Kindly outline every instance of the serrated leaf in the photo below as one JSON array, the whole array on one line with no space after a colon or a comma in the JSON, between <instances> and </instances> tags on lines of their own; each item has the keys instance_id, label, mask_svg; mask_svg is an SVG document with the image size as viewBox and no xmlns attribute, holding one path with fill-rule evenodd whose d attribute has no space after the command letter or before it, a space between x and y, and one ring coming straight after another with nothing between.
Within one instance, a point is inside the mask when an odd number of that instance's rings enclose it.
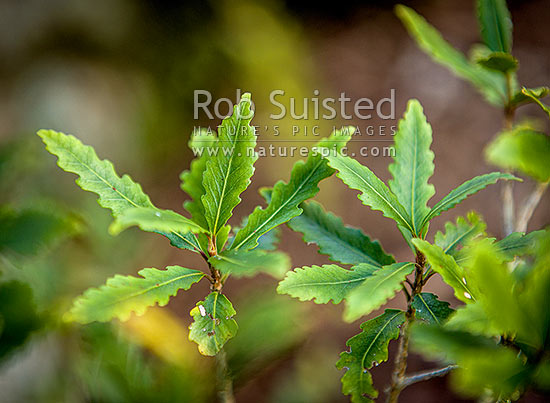
<instances>
[{"instance_id":1,"label":"serrated leaf","mask_svg":"<svg viewBox=\"0 0 550 403\"><path fill-rule=\"evenodd\" d=\"M429 324L439 325L443 324L454 311L454 310L449 307L449 303L445 301L440 301L436 295L431 293L420 293L415 296L412 302L412 306L415 310L415 317L428 323Z\"/></svg>"},{"instance_id":2,"label":"serrated leaf","mask_svg":"<svg viewBox=\"0 0 550 403\"><path fill-rule=\"evenodd\" d=\"M183 234L188 233L199 233L208 231L189 219L171 210L164 210L153 208L135 207L137 208L130 208L121 213L110 226L109 230L111 234L116 235L131 226L137 226L144 231L155 232L178 232Z\"/></svg>"},{"instance_id":3,"label":"serrated leaf","mask_svg":"<svg viewBox=\"0 0 550 403\"><path fill-rule=\"evenodd\" d=\"M51 130L39 130L38 134L44 142L48 151L58 157L58 164L63 170L77 174L79 178L75 181L82 189L96 193L99 197L98 202L101 206L110 209L115 217L127 209L133 207L153 207L149 198L143 191L140 185L136 183L127 175L121 177L117 175L111 162L107 160L100 160L92 147L84 145L76 137Z\"/></svg>"},{"instance_id":4,"label":"serrated leaf","mask_svg":"<svg viewBox=\"0 0 550 403\"><path fill-rule=\"evenodd\" d=\"M342 392L346 395L351 395L352 403L371 402L378 396L378 391L374 388L371 375L367 370L388 359L388 344L399 337L400 327L405 322L405 313L398 310L387 309L382 315L361 324L362 332L348 340L346 344L350 350L341 353L340 358L336 365L339 370L346 369L346 372L342 378Z\"/></svg>"},{"instance_id":5,"label":"serrated leaf","mask_svg":"<svg viewBox=\"0 0 550 403\"><path fill-rule=\"evenodd\" d=\"M232 115L224 119L218 130L218 154L207 159L203 177L203 185L206 193L200 197L204 207L206 220L211 234L215 236L231 217L233 209L241 202L240 195L248 186L254 171L254 164L258 157L254 150L256 143L255 131L250 125L253 114L250 108L251 104L250 94L245 93L238 105L235 105Z\"/></svg>"},{"instance_id":6,"label":"serrated leaf","mask_svg":"<svg viewBox=\"0 0 550 403\"><path fill-rule=\"evenodd\" d=\"M366 205L370 206L373 210L377 210L382 212L384 216L393 219L397 223L411 232L414 232L411 224L411 220L407 212L387 186L368 168L362 165L356 160L349 157L338 154L327 157L330 166L338 171L336 175L349 187L360 191L358 198Z\"/></svg>"},{"instance_id":7,"label":"serrated leaf","mask_svg":"<svg viewBox=\"0 0 550 403\"><path fill-rule=\"evenodd\" d=\"M346 296L346 307L343 318L347 321L353 321L364 315L368 314L382 305L389 299L393 297L398 290L402 288L402 283L405 279L414 269L415 265L410 263L397 263L385 266L366 279L362 284L357 287Z\"/></svg>"},{"instance_id":8,"label":"serrated leaf","mask_svg":"<svg viewBox=\"0 0 550 403\"><path fill-rule=\"evenodd\" d=\"M515 180L522 181L509 173L492 172L491 173L478 176L465 182L450 192L438 202L433 207L423 220L424 225L443 212L449 210L469 196L476 193L491 184L497 183L496 182L501 179L506 180Z\"/></svg>"},{"instance_id":9,"label":"serrated leaf","mask_svg":"<svg viewBox=\"0 0 550 403\"><path fill-rule=\"evenodd\" d=\"M481 35L485 44L494 52L503 52L510 53L512 46L512 22L511 17L506 5L506 0L477 0L477 14Z\"/></svg>"},{"instance_id":10,"label":"serrated leaf","mask_svg":"<svg viewBox=\"0 0 550 403\"><path fill-rule=\"evenodd\" d=\"M441 34L421 16L417 14L414 10L402 5L398 5L395 10L397 15L401 20L411 35L416 41L420 48L430 55L434 61L446 67L450 70L457 76L469 82L480 91L489 102L495 105L502 106L506 103L507 99L506 80L502 74L485 70L476 64L469 61L462 53L458 51L442 38Z\"/></svg>"},{"instance_id":11,"label":"serrated leaf","mask_svg":"<svg viewBox=\"0 0 550 403\"><path fill-rule=\"evenodd\" d=\"M312 197L319 191L318 183L331 175L334 171L318 152L313 151L305 162L299 161L294 165L289 182L280 181L276 183L271 192L269 204L265 209L258 206L248 217L246 226L239 230L230 249L251 249L257 246L258 238L275 227L299 215L303 210L298 206L304 201ZM321 141L318 145L328 148L333 148L337 150L344 146L354 132L354 127L347 127L332 133L330 137Z\"/></svg>"},{"instance_id":12,"label":"serrated leaf","mask_svg":"<svg viewBox=\"0 0 550 403\"><path fill-rule=\"evenodd\" d=\"M39 130L38 134L44 142L48 151L58 157L58 165L65 171L77 174L79 178L75 182L84 190L96 193L99 197L98 202L102 207L110 209L115 218L128 209L137 207L154 208L149 198L143 191L140 185L136 183L127 175L120 177L116 174L112 163L107 160L100 160L92 147L83 145L81 141L73 136L51 130ZM174 246L194 250L195 248L191 237L176 232L163 234L168 237Z\"/></svg>"},{"instance_id":13,"label":"serrated leaf","mask_svg":"<svg viewBox=\"0 0 550 403\"><path fill-rule=\"evenodd\" d=\"M469 278L466 272L455 261L453 257L447 254L438 245L432 245L426 241L416 238L412 242L418 250L424 254L428 262L432 267L433 270L440 274L444 281L454 289L455 296L460 300L466 303L476 302L477 297L477 290L473 288L469 282Z\"/></svg>"},{"instance_id":14,"label":"serrated leaf","mask_svg":"<svg viewBox=\"0 0 550 403\"><path fill-rule=\"evenodd\" d=\"M184 202L184 208L190 213L193 220L203 228L208 228L208 223L206 220L204 207L201 198L206 192L203 183L203 177L207 162L210 157L209 148L217 147L218 143L216 133L208 129L202 129L197 131L194 131L189 142L189 147L197 157L191 163L189 170L183 171L180 176L181 184L181 189L187 193L191 199Z\"/></svg>"},{"instance_id":15,"label":"serrated leaf","mask_svg":"<svg viewBox=\"0 0 550 403\"><path fill-rule=\"evenodd\" d=\"M201 280L205 276L201 271L189 269L178 266L168 266L165 271L152 268L141 269L138 273L141 277L116 275L107 280L106 284L98 288L91 288L84 292L80 297L76 298L71 309L66 316L67 320L74 321L85 324L95 321L104 322L117 318L123 321L127 320L132 312L141 316L147 308L156 304L160 306L166 305L171 297L176 295L179 289L187 290L195 283Z\"/></svg>"},{"instance_id":16,"label":"serrated leaf","mask_svg":"<svg viewBox=\"0 0 550 403\"><path fill-rule=\"evenodd\" d=\"M476 62L486 69L497 71L503 73L507 73L516 71L518 69L519 63L517 59L508 53L500 52L493 52L486 57L478 60Z\"/></svg>"},{"instance_id":17,"label":"serrated leaf","mask_svg":"<svg viewBox=\"0 0 550 403\"><path fill-rule=\"evenodd\" d=\"M341 219L329 212L324 211L323 207L317 202L312 201L299 205L303 210L302 214L288 222L288 226L293 230L302 233L304 242L317 244L319 248L319 253L328 255L331 260L345 264L351 264L368 263L379 267L396 262L392 256L385 253L378 241L373 241L359 229L344 225Z\"/></svg>"},{"instance_id":18,"label":"serrated leaf","mask_svg":"<svg viewBox=\"0 0 550 403\"><path fill-rule=\"evenodd\" d=\"M432 138L432 130L426 119L421 104L416 100L410 100L406 111L403 117L399 122L399 126L394 138L396 152L393 163L389 165L389 170L393 177L389 182L389 187L404 208L411 220L413 234L419 237L422 230L422 220L429 213L428 200L435 194L435 187L427 182L434 173L434 154L430 149Z\"/></svg>"},{"instance_id":19,"label":"serrated leaf","mask_svg":"<svg viewBox=\"0 0 550 403\"><path fill-rule=\"evenodd\" d=\"M237 277L250 277L262 272L269 274L276 278L282 278L286 272L290 269L290 258L285 253L279 252L266 252L262 250L256 249L251 251L239 250L232 250L224 251L217 255L209 258L210 263L224 274L230 274Z\"/></svg>"},{"instance_id":20,"label":"serrated leaf","mask_svg":"<svg viewBox=\"0 0 550 403\"><path fill-rule=\"evenodd\" d=\"M208 295L206 299L197 303L196 307L191 310L190 314L195 321L190 325L189 340L198 344L198 348L200 353L207 356L214 356L220 351L225 343L237 333L238 327L237 322L232 318L236 313L230 301L224 295L217 292L213 292Z\"/></svg>"},{"instance_id":21,"label":"serrated leaf","mask_svg":"<svg viewBox=\"0 0 550 403\"><path fill-rule=\"evenodd\" d=\"M468 243L472 239L485 233L486 223L474 212L469 212L466 219L460 216L456 218L456 223L449 222L445 223L445 233L438 231L434 237L434 244L440 247L446 253L456 258L458 254L458 248Z\"/></svg>"},{"instance_id":22,"label":"serrated leaf","mask_svg":"<svg viewBox=\"0 0 550 403\"><path fill-rule=\"evenodd\" d=\"M490 143L486 150L486 156L489 162L501 168L518 171L531 177L540 182L545 182L550 180L550 145L550 137L544 134L525 127L519 127L514 129L500 133L495 140Z\"/></svg>"},{"instance_id":23,"label":"serrated leaf","mask_svg":"<svg viewBox=\"0 0 550 403\"><path fill-rule=\"evenodd\" d=\"M293 297L298 298L302 301L312 300L316 303L321 304L325 304L332 300L334 304L340 303L346 296L349 292L358 286L375 273L378 267L368 264L358 264L350 270L342 268L336 265L331 265L315 266L298 268L288 273L284 280L280 282L276 292L283 294L287 294Z\"/></svg>"}]
</instances>

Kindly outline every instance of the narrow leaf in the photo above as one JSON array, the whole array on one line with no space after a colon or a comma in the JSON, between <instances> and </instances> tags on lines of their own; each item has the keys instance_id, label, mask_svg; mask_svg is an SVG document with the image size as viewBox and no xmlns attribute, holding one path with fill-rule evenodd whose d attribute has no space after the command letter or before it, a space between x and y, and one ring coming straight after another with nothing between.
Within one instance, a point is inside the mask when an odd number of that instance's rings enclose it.
<instances>
[{"instance_id":1,"label":"narrow leaf","mask_svg":"<svg viewBox=\"0 0 550 403\"><path fill-rule=\"evenodd\" d=\"M540 106L543 111L550 117L550 108L539 100L542 96L534 90L532 89L522 88L521 93L531 99L533 102Z\"/></svg>"},{"instance_id":2,"label":"narrow leaf","mask_svg":"<svg viewBox=\"0 0 550 403\"><path fill-rule=\"evenodd\" d=\"M267 252L257 249L252 251L238 250L233 250L225 251L209 259L210 263L224 274L230 274L237 277L250 277L262 272L269 274L276 278L282 278L286 272L290 269L290 258L285 253L279 252Z\"/></svg>"},{"instance_id":3,"label":"narrow leaf","mask_svg":"<svg viewBox=\"0 0 550 403\"><path fill-rule=\"evenodd\" d=\"M153 208L135 207L137 208L130 208L121 213L111 225L109 229L112 235L116 235L131 226L139 226L140 229L151 232L163 232L198 233L208 231L191 220L171 210L164 210Z\"/></svg>"},{"instance_id":4,"label":"narrow leaf","mask_svg":"<svg viewBox=\"0 0 550 403\"><path fill-rule=\"evenodd\" d=\"M516 92L512 98L510 102L511 106L517 106L528 103L536 103L536 101L547 96L550 92L550 88L543 86L542 87L532 88L524 88Z\"/></svg>"},{"instance_id":5,"label":"narrow leaf","mask_svg":"<svg viewBox=\"0 0 550 403\"><path fill-rule=\"evenodd\" d=\"M277 291L281 294L287 294L293 297L298 298L302 301L312 300L316 303L321 304L325 304L332 300L334 304L340 303L350 291L354 289L375 273L379 267L367 264L360 264L348 270L335 265L328 265L297 268L293 271L289 272L283 281L280 282Z\"/></svg>"},{"instance_id":6,"label":"narrow leaf","mask_svg":"<svg viewBox=\"0 0 550 403\"><path fill-rule=\"evenodd\" d=\"M51 130L40 130L38 134L44 142L48 151L58 157L58 165L65 171L77 174L79 178L75 182L84 190L96 193L99 197L98 202L102 207L110 209L115 219L128 209L137 207L154 208L149 198L143 191L140 185L136 183L127 175L121 177L117 175L111 162L107 160L100 160L92 147L84 145L76 137ZM173 246L181 248L195 250L196 246L194 236L175 232L162 234L169 238Z\"/></svg>"},{"instance_id":7,"label":"narrow leaf","mask_svg":"<svg viewBox=\"0 0 550 403\"><path fill-rule=\"evenodd\" d=\"M371 375L368 371L372 367L388 360L388 344L399 337L400 329L405 320L405 313L398 310L387 309L382 315L361 324L362 332L348 340L346 344L350 350L341 353L340 359L336 364L338 369L347 369L342 379L342 392L347 395L351 395L352 403L371 402L378 396L378 391L374 388Z\"/></svg>"},{"instance_id":8,"label":"narrow leaf","mask_svg":"<svg viewBox=\"0 0 550 403\"><path fill-rule=\"evenodd\" d=\"M411 223L411 220L407 212L387 186L368 168L362 165L356 160L349 157L338 154L327 157L330 166L338 171L337 176L348 186L361 192L358 197L364 204L369 206L374 210L378 210L382 212L384 216L392 219L405 228L414 233Z\"/></svg>"},{"instance_id":9,"label":"narrow leaf","mask_svg":"<svg viewBox=\"0 0 550 403\"><path fill-rule=\"evenodd\" d=\"M506 180L515 180L522 181L509 173L492 172L488 174L482 175L465 182L453 190L438 202L436 204L424 219L423 221L424 225L429 222L429 221L443 212L449 210L469 196L476 193L491 184L497 183L496 182L501 179Z\"/></svg>"},{"instance_id":10,"label":"narrow leaf","mask_svg":"<svg viewBox=\"0 0 550 403\"><path fill-rule=\"evenodd\" d=\"M331 260L345 264L351 264L368 263L379 267L396 262L392 257L384 252L378 241L373 241L359 229L345 226L340 218L324 210L319 203L312 201L299 205L303 210L302 214L288 222L288 226L293 230L302 233L304 242L317 244L319 248L319 253L328 255Z\"/></svg>"},{"instance_id":11,"label":"narrow leaf","mask_svg":"<svg viewBox=\"0 0 550 403\"><path fill-rule=\"evenodd\" d=\"M501 106L505 104L507 100L506 83L505 77L501 73L488 71L469 61L462 53L458 51L442 38L441 34L421 16L417 14L414 10L402 5L398 5L395 10L397 15L401 20L411 35L417 42L420 48L429 55L431 56L434 61L446 67L450 70L457 76L469 82L481 92L489 102L495 105Z\"/></svg>"},{"instance_id":12,"label":"narrow leaf","mask_svg":"<svg viewBox=\"0 0 550 403\"><path fill-rule=\"evenodd\" d=\"M166 305L171 297L176 295L179 289L187 290L195 283L201 280L205 276L202 272L177 266L168 266L165 271L152 268L143 269L137 273L142 277L116 275L107 280L106 284L98 288L89 289L81 296L76 299L65 319L85 324L95 321L104 322L117 318L123 321L127 320L132 312L142 315L147 308L156 304L160 306Z\"/></svg>"},{"instance_id":13,"label":"narrow leaf","mask_svg":"<svg viewBox=\"0 0 550 403\"><path fill-rule=\"evenodd\" d=\"M346 309L344 313L344 319L348 321L353 321L364 315L368 314L382 305L389 299L393 297L398 290L402 288L402 283L405 279L407 275L413 271L415 266L414 263L398 263L385 266L366 279L362 284L349 293L346 297Z\"/></svg>"},{"instance_id":14,"label":"narrow leaf","mask_svg":"<svg viewBox=\"0 0 550 403\"><path fill-rule=\"evenodd\" d=\"M110 209L115 217L119 215L127 209L134 207L154 207L149 198L143 191L140 185L136 183L127 175L121 177L117 175L111 162L107 160L100 160L92 147L84 145L76 137L51 130L40 130L38 134L44 142L48 151L58 157L58 164L63 170L77 174L79 178L75 181L82 189L96 193L99 197L98 201L101 206Z\"/></svg>"},{"instance_id":15,"label":"narrow leaf","mask_svg":"<svg viewBox=\"0 0 550 403\"><path fill-rule=\"evenodd\" d=\"M512 46L512 22L511 17L506 5L506 0L477 0L477 7L478 19L482 38L486 45L494 52L505 52L510 53Z\"/></svg>"},{"instance_id":16,"label":"narrow leaf","mask_svg":"<svg viewBox=\"0 0 550 403\"><path fill-rule=\"evenodd\" d=\"M256 143L256 138L254 130L250 125L253 113L250 109L250 94L244 94L239 104L235 105L233 113L230 117L225 118L218 130L219 144L217 155L208 159L203 177L203 185L206 193L201 198L209 228L212 235L216 235L231 217L233 209L241 202L240 195L248 186L254 171L254 164L258 157L254 150Z\"/></svg>"},{"instance_id":17,"label":"narrow leaf","mask_svg":"<svg viewBox=\"0 0 550 403\"><path fill-rule=\"evenodd\" d=\"M429 324L442 325L454 311L454 310L449 307L449 303L444 301L440 301L436 295L431 293L420 293L415 296L412 303L412 306L415 310L415 317L428 323Z\"/></svg>"},{"instance_id":18,"label":"narrow leaf","mask_svg":"<svg viewBox=\"0 0 550 403\"><path fill-rule=\"evenodd\" d=\"M196 307L191 310L190 314L194 320L190 327L189 336L189 340L198 344L198 348L200 353L207 356L213 356L217 354L228 340L236 335L238 328L237 322L232 318L236 313L230 301L224 295L217 292L213 292L208 295L206 299L197 303Z\"/></svg>"},{"instance_id":19,"label":"narrow leaf","mask_svg":"<svg viewBox=\"0 0 550 403\"><path fill-rule=\"evenodd\" d=\"M422 239L414 238L413 242L417 249L424 254L426 258L433 270L440 274L444 281L454 289L454 293L457 298L462 301L468 303L476 301L477 295L476 290L471 287L469 283L469 279L466 272L457 264L452 256L448 255L438 246L432 245Z\"/></svg>"},{"instance_id":20,"label":"narrow leaf","mask_svg":"<svg viewBox=\"0 0 550 403\"><path fill-rule=\"evenodd\" d=\"M331 175L334 171L318 152L313 151L305 162L299 161L294 165L289 182L278 181L271 191L269 205L264 209L258 206L248 218L246 226L237 233L230 249L251 249L257 246L258 238L275 227L299 215L303 210L298 206L304 201L312 197L319 191L318 183ZM353 127L347 127L332 133L330 137L321 141L320 145L327 148L333 148L337 150L344 146L354 132Z\"/></svg>"},{"instance_id":21,"label":"narrow leaf","mask_svg":"<svg viewBox=\"0 0 550 403\"><path fill-rule=\"evenodd\" d=\"M398 130L394 139L396 152L393 163L389 165L389 170L393 177L389 182L390 188L406 211L411 219L412 233L416 236L420 236L424 217L429 213L428 201L435 193L434 186L428 183L429 178L434 174L434 153L429 149L432 142L432 130L426 119L421 104L416 100L410 100L403 118L399 122Z\"/></svg>"}]
</instances>

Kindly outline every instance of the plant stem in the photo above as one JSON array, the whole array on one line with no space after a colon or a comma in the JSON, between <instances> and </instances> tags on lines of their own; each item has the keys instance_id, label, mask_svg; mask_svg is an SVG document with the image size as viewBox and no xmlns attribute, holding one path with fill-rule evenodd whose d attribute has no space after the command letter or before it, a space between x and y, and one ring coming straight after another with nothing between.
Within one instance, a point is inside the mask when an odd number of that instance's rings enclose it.
<instances>
[{"instance_id":1,"label":"plant stem","mask_svg":"<svg viewBox=\"0 0 550 403\"><path fill-rule=\"evenodd\" d=\"M544 183L539 183L533 193L529 196L524 204L524 206L519 215L515 230L519 232L526 232L528 224L535 210L546 190L550 182L546 182Z\"/></svg>"},{"instance_id":2,"label":"plant stem","mask_svg":"<svg viewBox=\"0 0 550 403\"><path fill-rule=\"evenodd\" d=\"M410 324L414 321L415 313L412 305L414 297L421 292L424 282L423 277L425 265L425 256L418 250L416 254L415 273L415 277L410 296L407 303L406 319L400 331L398 350L396 354L394 370L392 374L392 382L388 394L387 402L392 403L396 403L400 393L407 385L404 383L407 364L409 341L410 336L409 329Z\"/></svg>"},{"instance_id":3,"label":"plant stem","mask_svg":"<svg viewBox=\"0 0 550 403\"><path fill-rule=\"evenodd\" d=\"M419 372L406 377L403 381L402 386L404 388L418 382L428 380L437 377L443 376L458 367L455 365L450 365L443 368L438 369Z\"/></svg>"},{"instance_id":4,"label":"plant stem","mask_svg":"<svg viewBox=\"0 0 550 403\"><path fill-rule=\"evenodd\" d=\"M514 231L514 206L513 183L512 181L504 181L501 195L503 207L503 219L504 235L507 236ZM513 126L515 108L510 105L512 97L511 82L511 77L510 73L506 73L506 81L508 101L504 109L504 123L503 125L505 130L510 130Z\"/></svg>"},{"instance_id":5,"label":"plant stem","mask_svg":"<svg viewBox=\"0 0 550 403\"><path fill-rule=\"evenodd\" d=\"M218 393L220 403L235 403L235 398L233 392L233 385L231 376L229 371L225 349L221 349L219 353L216 355L217 371Z\"/></svg>"}]
</instances>

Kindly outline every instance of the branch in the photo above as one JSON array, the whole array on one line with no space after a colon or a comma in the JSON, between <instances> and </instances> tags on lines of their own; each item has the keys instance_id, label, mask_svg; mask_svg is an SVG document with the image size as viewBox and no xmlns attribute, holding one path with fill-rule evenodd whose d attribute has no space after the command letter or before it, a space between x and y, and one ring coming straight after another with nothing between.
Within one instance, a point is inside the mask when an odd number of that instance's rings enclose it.
<instances>
[{"instance_id":1,"label":"branch","mask_svg":"<svg viewBox=\"0 0 550 403\"><path fill-rule=\"evenodd\" d=\"M546 182L544 183L539 183L536 188L532 193L527 199L524 204L524 206L519 215L518 220L516 226L516 231L521 232L526 232L528 224L535 210L546 190L550 182Z\"/></svg>"},{"instance_id":2,"label":"branch","mask_svg":"<svg viewBox=\"0 0 550 403\"><path fill-rule=\"evenodd\" d=\"M400 386L403 388L407 387L415 383L423 381L428 380L435 377L440 377L445 375L459 366L456 365L450 365L443 368L438 369L419 372L411 375L404 378Z\"/></svg>"}]
</instances>

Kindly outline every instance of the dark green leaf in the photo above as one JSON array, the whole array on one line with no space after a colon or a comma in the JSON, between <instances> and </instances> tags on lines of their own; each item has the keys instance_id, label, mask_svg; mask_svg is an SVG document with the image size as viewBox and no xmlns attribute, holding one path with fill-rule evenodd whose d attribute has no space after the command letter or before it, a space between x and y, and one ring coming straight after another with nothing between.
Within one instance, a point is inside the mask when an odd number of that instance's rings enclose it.
<instances>
[{"instance_id":1,"label":"dark green leaf","mask_svg":"<svg viewBox=\"0 0 550 403\"><path fill-rule=\"evenodd\" d=\"M482 66L490 70L498 71L502 73L507 73L517 71L519 64L518 60L508 53L500 52L492 52L487 58L480 59L476 62Z\"/></svg>"},{"instance_id":2,"label":"dark green leaf","mask_svg":"<svg viewBox=\"0 0 550 403\"><path fill-rule=\"evenodd\" d=\"M431 293L420 293L415 296L412 303L412 306L415 310L416 319L417 318L431 324L440 325L446 321L446 319L455 311L449 307L449 303L444 301L440 301L436 295Z\"/></svg>"},{"instance_id":3,"label":"dark green leaf","mask_svg":"<svg viewBox=\"0 0 550 403\"><path fill-rule=\"evenodd\" d=\"M303 240L308 243L316 243L319 248L319 253L328 255L331 260L345 264L352 264L367 263L378 266L390 264L395 262L392 256L386 254L383 250L378 241L373 241L359 229L345 226L340 218L329 212L325 212L320 204L313 201L299 205L303 210L301 215L292 219L288 224L290 228L304 235Z\"/></svg>"},{"instance_id":4,"label":"dark green leaf","mask_svg":"<svg viewBox=\"0 0 550 403\"><path fill-rule=\"evenodd\" d=\"M342 379L342 392L347 395L351 395L352 403L371 402L378 396L378 391L374 388L371 375L367 370L374 366L388 360L388 345L390 341L398 338L401 326L405 320L405 313L398 310L387 309L385 313L361 325L362 332L348 340L346 344L349 348L349 352L342 352L336 365L338 369L347 369Z\"/></svg>"},{"instance_id":5,"label":"dark green leaf","mask_svg":"<svg viewBox=\"0 0 550 403\"><path fill-rule=\"evenodd\" d=\"M512 20L506 4L506 0L477 0L477 7L478 20L482 38L486 45L494 52L503 52L510 53L512 48Z\"/></svg>"}]
</instances>

